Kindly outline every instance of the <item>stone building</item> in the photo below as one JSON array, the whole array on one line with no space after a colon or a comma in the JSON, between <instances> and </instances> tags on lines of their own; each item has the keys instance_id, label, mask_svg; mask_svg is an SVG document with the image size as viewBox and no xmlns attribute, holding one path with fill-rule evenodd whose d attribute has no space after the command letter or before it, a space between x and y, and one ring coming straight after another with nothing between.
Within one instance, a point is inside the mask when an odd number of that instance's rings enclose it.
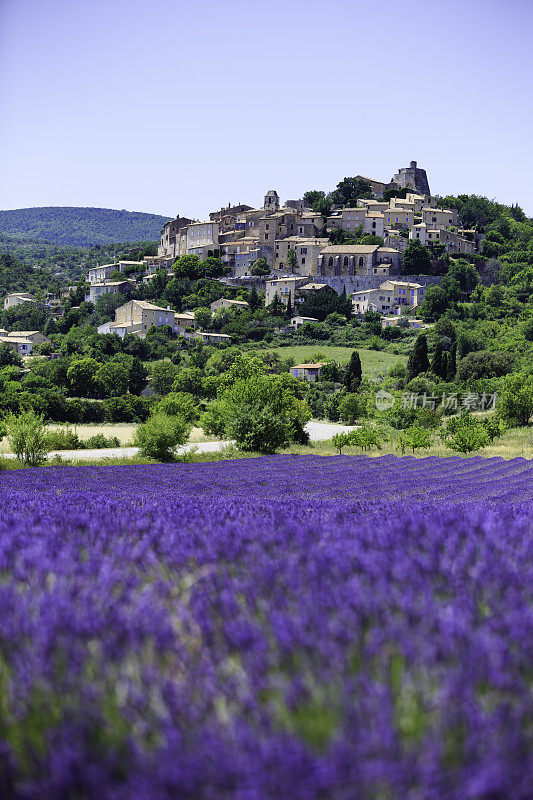
<instances>
[{"instance_id":1,"label":"stone building","mask_svg":"<svg viewBox=\"0 0 533 800\"><path fill-rule=\"evenodd\" d=\"M280 206L280 202L278 194L275 190L269 190L266 194L264 199L264 203L263 210L267 212L275 212L279 210Z\"/></svg>"},{"instance_id":2,"label":"stone building","mask_svg":"<svg viewBox=\"0 0 533 800\"><path fill-rule=\"evenodd\" d=\"M407 188L418 194L422 194L431 195L426 172L424 169L418 167L416 161L411 161L409 167L399 169L397 173L392 178L390 182L400 188Z\"/></svg>"},{"instance_id":3,"label":"stone building","mask_svg":"<svg viewBox=\"0 0 533 800\"><path fill-rule=\"evenodd\" d=\"M266 281L266 287L265 306L270 305L273 301L276 294L283 304L287 305L290 299L292 305L295 305L296 294L299 287L308 283L308 277L286 276Z\"/></svg>"},{"instance_id":4,"label":"stone building","mask_svg":"<svg viewBox=\"0 0 533 800\"><path fill-rule=\"evenodd\" d=\"M13 293L9 294L5 297L3 302L4 310L11 308L24 303L35 303L36 301L34 297L30 294L26 292L20 292L18 293Z\"/></svg>"},{"instance_id":5,"label":"stone building","mask_svg":"<svg viewBox=\"0 0 533 800\"><path fill-rule=\"evenodd\" d=\"M318 258L316 275L321 276L344 276L381 274L385 275L399 271L400 261L400 253L395 249L374 245L331 245L323 249Z\"/></svg>"},{"instance_id":6,"label":"stone building","mask_svg":"<svg viewBox=\"0 0 533 800\"><path fill-rule=\"evenodd\" d=\"M85 299L93 303L96 303L98 299L108 294L131 294L133 287L132 283L129 281L113 281L109 282L106 282L91 284L89 292Z\"/></svg>"},{"instance_id":7,"label":"stone building","mask_svg":"<svg viewBox=\"0 0 533 800\"><path fill-rule=\"evenodd\" d=\"M180 230L190 224L193 220L178 215L175 219L170 221L165 224L161 232L161 237L158 249L158 255L170 255L175 258L179 254L177 244L177 237Z\"/></svg>"},{"instance_id":8,"label":"stone building","mask_svg":"<svg viewBox=\"0 0 533 800\"><path fill-rule=\"evenodd\" d=\"M400 314L403 310L417 306L424 297L425 287L418 283L390 279L381 283L379 287L371 289L363 289L352 293L351 296L354 313L362 314L368 311L386 312Z\"/></svg>"},{"instance_id":9,"label":"stone building","mask_svg":"<svg viewBox=\"0 0 533 800\"><path fill-rule=\"evenodd\" d=\"M442 209L427 207L422 208L422 222L434 229L445 229L449 227L458 225L458 215L456 209Z\"/></svg>"},{"instance_id":10,"label":"stone building","mask_svg":"<svg viewBox=\"0 0 533 800\"><path fill-rule=\"evenodd\" d=\"M318 257L320 253L328 244L329 239L323 238L305 238L298 236L292 236L276 241L275 245L274 262L274 268L278 270L288 270L287 258L289 249L294 251L296 255L296 262L294 271L302 275L316 275Z\"/></svg>"},{"instance_id":11,"label":"stone building","mask_svg":"<svg viewBox=\"0 0 533 800\"><path fill-rule=\"evenodd\" d=\"M215 222L219 224L219 231L223 233L235 230L236 221L245 212L253 210L252 207L244 204L240 204L232 206L229 203L226 208L222 208L218 211L212 212L208 215L211 222Z\"/></svg>"}]
</instances>

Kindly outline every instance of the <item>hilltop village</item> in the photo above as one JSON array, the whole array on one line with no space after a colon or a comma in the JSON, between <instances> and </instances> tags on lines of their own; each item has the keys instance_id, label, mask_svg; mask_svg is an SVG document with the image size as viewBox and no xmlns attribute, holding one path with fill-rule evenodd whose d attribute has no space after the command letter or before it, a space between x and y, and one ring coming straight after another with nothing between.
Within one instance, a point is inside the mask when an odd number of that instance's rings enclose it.
<instances>
[{"instance_id":1,"label":"hilltop village","mask_svg":"<svg viewBox=\"0 0 533 800\"><path fill-rule=\"evenodd\" d=\"M308 296L327 287L350 298L353 314L361 316L370 310L383 316L383 327L396 325L400 316L421 304L427 285L438 284L441 276L426 269L416 271L417 254L423 263L429 247L434 258L467 256L477 253L484 238L483 233L462 227L456 209L443 207L439 198L431 194L426 171L412 161L409 167L401 168L387 183L357 175L340 183L337 191L329 198L322 192L307 192L302 199L282 202L274 189L267 191L260 209L244 204L231 205L209 214L209 220L201 221L178 216L163 227L157 253L140 261L121 260L89 269L84 301L94 304L109 294L125 301L115 309L114 317L97 326L98 333L144 336L151 327L170 325L177 335L197 337L211 344L231 343L230 334L201 330L193 310L164 307L135 296L138 285L147 286L164 274L168 281L175 277L172 265L185 257L196 259L198 263L219 263L220 268L205 272L229 288L263 290L265 307L279 301L290 315L283 330L290 331L319 319L299 314L298 309ZM22 355L30 355L43 332L0 330L0 339ZM20 304L41 302L27 292L13 292L4 298L4 311ZM222 307L245 308L249 303L230 294L210 303L212 313ZM65 287L60 296L46 299L50 308L58 314L75 287ZM405 324L422 328L423 321L404 315ZM406 253L413 255L406 270Z\"/></svg>"},{"instance_id":2,"label":"hilltop village","mask_svg":"<svg viewBox=\"0 0 533 800\"><path fill-rule=\"evenodd\" d=\"M519 206L506 206L476 195L440 196L431 193L427 173L413 161L385 183L359 175L341 180L334 191L308 190L301 199L281 201L274 188L267 191L259 208L239 203L211 212L204 221L179 216L163 225L159 241L124 245L111 263L90 263L73 271L77 281L57 291L38 264L26 269L13 256L2 256L5 273L11 276L0 313L0 404L6 414L33 408L50 420L61 422L142 422L161 404L185 405L189 421L204 419L208 435L221 435L218 404L239 375L260 374L276 377L315 418L351 423L371 417L376 387L426 398L473 393L489 397L533 364L533 225ZM362 357L363 373L350 361Z\"/></svg>"}]
</instances>

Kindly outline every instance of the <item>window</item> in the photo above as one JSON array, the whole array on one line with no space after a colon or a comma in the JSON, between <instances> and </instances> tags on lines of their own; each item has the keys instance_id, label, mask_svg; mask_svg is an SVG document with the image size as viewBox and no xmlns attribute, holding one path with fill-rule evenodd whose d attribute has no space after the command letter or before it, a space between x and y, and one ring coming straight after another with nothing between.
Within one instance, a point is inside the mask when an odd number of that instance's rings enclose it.
<instances>
[{"instance_id":1,"label":"window","mask_svg":"<svg viewBox=\"0 0 533 800\"><path fill-rule=\"evenodd\" d=\"M307 253L307 249L306 247L302 247L301 250L301 255L306 255Z\"/></svg>"},{"instance_id":2,"label":"window","mask_svg":"<svg viewBox=\"0 0 533 800\"><path fill-rule=\"evenodd\" d=\"M328 266L333 266L333 257L329 257L328 262Z\"/></svg>"},{"instance_id":3,"label":"window","mask_svg":"<svg viewBox=\"0 0 533 800\"><path fill-rule=\"evenodd\" d=\"M265 234L265 241L267 241L269 237L269 234Z\"/></svg>"},{"instance_id":4,"label":"window","mask_svg":"<svg viewBox=\"0 0 533 800\"><path fill-rule=\"evenodd\" d=\"M305 265L305 257L302 257L301 263L303 264L301 265Z\"/></svg>"},{"instance_id":5,"label":"window","mask_svg":"<svg viewBox=\"0 0 533 800\"><path fill-rule=\"evenodd\" d=\"M346 266L348 266L348 258L349 257L345 256L343 261L343 265Z\"/></svg>"},{"instance_id":6,"label":"window","mask_svg":"<svg viewBox=\"0 0 533 800\"><path fill-rule=\"evenodd\" d=\"M358 261L359 266L364 266L364 259L361 255L361 257L359 257L359 263Z\"/></svg>"}]
</instances>

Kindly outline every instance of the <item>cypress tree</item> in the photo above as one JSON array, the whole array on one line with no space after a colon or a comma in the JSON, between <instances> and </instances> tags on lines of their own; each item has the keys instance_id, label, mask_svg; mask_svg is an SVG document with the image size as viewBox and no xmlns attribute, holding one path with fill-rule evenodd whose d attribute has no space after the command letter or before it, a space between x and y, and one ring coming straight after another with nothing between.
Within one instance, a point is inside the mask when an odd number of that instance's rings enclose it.
<instances>
[{"instance_id":1,"label":"cypress tree","mask_svg":"<svg viewBox=\"0 0 533 800\"><path fill-rule=\"evenodd\" d=\"M260 302L257 290L254 285L251 290L248 302L250 310L254 311L260 306Z\"/></svg>"},{"instance_id":2,"label":"cypress tree","mask_svg":"<svg viewBox=\"0 0 533 800\"><path fill-rule=\"evenodd\" d=\"M291 294L289 291L289 294L286 309L286 313L287 319L291 320L293 313L291 299Z\"/></svg>"},{"instance_id":3,"label":"cypress tree","mask_svg":"<svg viewBox=\"0 0 533 800\"><path fill-rule=\"evenodd\" d=\"M442 377L442 370L443 348L442 343L443 342L439 341L436 346L434 354L431 365L431 369L437 376Z\"/></svg>"},{"instance_id":4,"label":"cypress tree","mask_svg":"<svg viewBox=\"0 0 533 800\"><path fill-rule=\"evenodd\" d=\"M338 308L338 312L350 318L353 308L351 298L347 298L346 287L344 284L342 292L339 299Z\"/></svg>"},{"instance_id":5,"label":"cypress tree","mask_svg":"<svg viewBox=\"0 0 533 800\"><path fill-rule=\"evenodd\" d=\"M449 356L447 362L446 380L452 382L455 378L457 367L457 344L458 343L454 342L450 350Z\"/></svg>"},{"instance_id":6,"label":"cypress tree","mask_svg":"<svg viewBox=\"0 0 533 800\"><path fill-rule=\"evenodd\" d=\"M358 352L354 350L351 356L350 361L346 370L344 378L344 383L349 392L355 392L361 383L362 375L362 367L360 357Z\"/></svg>"},{"instance_id":7,"label":"cypress tree","mask_svg":"<svg viewBox=\"0 0 533 800\"><path fill-rule=\"evenodd\" d=\"M407 366L408 376L409 380L428 370L430 365L429 362L427 344L427 339L425 334L420 334L417 338L413 349L409 357Z\"/></svg>"},{"instance_id":8,"label":"cypress tree","mask_svg":"<svg viewBox=\"0 0 533 800\"><path fill-rule=\"evenodd\" d=\"M448 359L448 354L445 352L443 352L441 362L441 370L440 377L444 380L446 380L447 375Z\"/></svg>"}]
</instances>

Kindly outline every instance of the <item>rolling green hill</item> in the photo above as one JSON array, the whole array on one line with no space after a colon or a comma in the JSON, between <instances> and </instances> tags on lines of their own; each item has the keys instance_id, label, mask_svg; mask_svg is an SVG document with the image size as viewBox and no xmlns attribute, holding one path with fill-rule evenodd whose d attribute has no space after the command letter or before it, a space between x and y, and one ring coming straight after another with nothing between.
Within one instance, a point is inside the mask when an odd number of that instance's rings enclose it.
<instances>
[{"instance_id":1,"label":"rolling green hill","mask_svg":"<svg viewBox=\"0 0 533 800\"><path fill-rule=\"evenodd\" d=\"M168 217L147 213L98 208L68 207L37 207L31 208L0 211L0 235L8 237L41 241L63 246L85 246L119 244L131 242L155 242L159 240L161 227L168 221Z\"/></svg>"}]
</instances>

